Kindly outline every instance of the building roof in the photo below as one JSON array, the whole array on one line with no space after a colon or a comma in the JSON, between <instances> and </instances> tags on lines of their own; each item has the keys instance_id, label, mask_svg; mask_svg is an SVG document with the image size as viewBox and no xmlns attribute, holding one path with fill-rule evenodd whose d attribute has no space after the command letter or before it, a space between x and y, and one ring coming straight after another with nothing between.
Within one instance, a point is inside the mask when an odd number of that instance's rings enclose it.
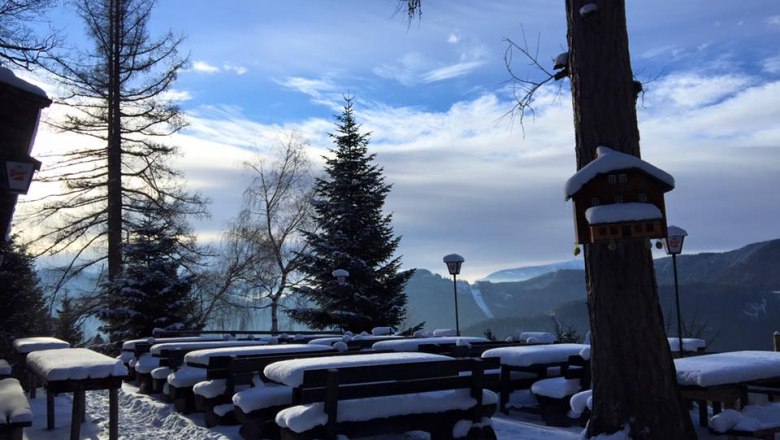
<instances>
[{"instance_id":1,"label":"building roof","mask_svg":"<svg viewBox=\"0 0 780 440\"><path fill-rule=\"evenodd\" d=\"M597 157L568 179L565 186L565 197L567 200L575 194L586 184L600 174L606 174L614 171L628 169L638 169L665 184L671 189L675 186L674 178L669 174L645 161L635 156L628 154L616 151L604 146L597 147Z\"/></svg>"}]
</instances>

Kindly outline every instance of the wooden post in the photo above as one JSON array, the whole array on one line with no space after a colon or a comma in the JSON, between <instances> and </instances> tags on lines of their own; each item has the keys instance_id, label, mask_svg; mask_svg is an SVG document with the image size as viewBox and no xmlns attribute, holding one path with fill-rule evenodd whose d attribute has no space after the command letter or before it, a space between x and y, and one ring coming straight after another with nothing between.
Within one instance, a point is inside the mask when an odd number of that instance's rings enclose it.
<instances>
[{"instance_id":1,"label":"wooden post","mask_svg":"<svg viewBox=\"0 0 780 440\"><path fill-rule=\"evenodd\" d=\"M502 413L508 414L507 404L509 399L510 389L510 378L511 372L508 366L504 365L501 365L500 380L500 404L499 408Z\"/></svg>"},{"instance_id":2,"label":"wooden post","mask_svg":"<svg viewBox=\"0 0 780 440\"><path fill-rule=\"evenodd\" d=\"M326 398L324 404L324 410L327 417L326 427L325 425L326 432L325 436L326 440L335 440L337 433L337 418L338 396L339 374L338 369L329 369L328 371L326 389Z\"/></svg>"},{"instance_id":3,"label":"wooden post","mask_svg":"<svg viewBox=\"0 0 780 440\"><path fill-rule=\"evenodd\" d=\"M77 389L73 393L73 398L71 419L70 434L70 440L79 440L80 436L81 418L83 402L81 395L85 391Z\"/></svg>"},{"instance_id":4,"label":"wooden post","mask_svg":"<svg viewBox=\"0 0 780 440\"><path fill-rule=\"evenodd\" d=\"M773 341L774 351L780 351L780 331L776 331L773 335Z\"/></svg>"},{"instance_id":5,"label":"wooden post","mask_svg":"<svg viewBox=\"0 0 780 440\"><path fill-rule=\"evenodd\" d=\"M118 440L118 388L112 387L109 390L109 440Z\"/></svg>"},{"instance_id":6,"label":"wooden post","mask_svg":"<svg viewBox=\"0 0 780 440\"><path fill-rule=\"evenodd\" d=\"M47 396L47 430L53 430L55 427L55 416L54 397L54 393L48 389L46 390Z\"/></svg>"}]
</instances>

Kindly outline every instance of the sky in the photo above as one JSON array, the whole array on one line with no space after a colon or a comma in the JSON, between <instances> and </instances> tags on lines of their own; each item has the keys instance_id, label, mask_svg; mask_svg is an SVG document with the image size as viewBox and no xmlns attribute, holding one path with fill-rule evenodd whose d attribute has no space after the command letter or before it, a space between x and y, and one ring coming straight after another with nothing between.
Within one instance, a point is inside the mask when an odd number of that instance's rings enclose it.
<instances>
[{"instance_id":1,"label":"sky","mask_svg":"<svg viewBox=\"0 0 780 440\"><path fill-rule=\"evenodd\" d=\"M289 0L284 2L237 0L219 3L201 0L164 0L155 7L149 28L152 37L171 30L186 37L180 52L189 54L190 66L182 72L173 90L188 118L189 126L170 140L183 154L174 163L186 174L186 188L209 197L211 218L192 222L202 242L218 240L228 220L239 212L242 193L252 178L241 163L268 151L293 130L307 140L315 171L320 172L345 94L354 97L356 118L371 135L370 149L392 187L384 209L393 216L394 233L403 236L398 250L404 268L424 268L446 275L442 257L453 252L465 257L461 278L474 281L497 270L569 260L573 257L574 231L571 203L564 200L563 184L576 170L571 99L567 80L538 91L533 112L522 123L508 115L514 104L505 58L508 40L527 45L547 68L566 47L565 3L545 0L424 0L421 19L407 23L405 15L396 13L396 0ZM775 0L753 0L738 2L628 0L627 7L632 69L646 90L638 102L642 158L675 176L676 188L666 196L668 221L688 231L684 252L724 251L780 236L780 4ZM75 46L84 42L82 24L65 8L52 12L52 21ZM42 125L32 155L78 144L82 140L56 133ZM518 75L536 78L541 74L516 54L511 66Z\"/></svg>"}]
</instances>

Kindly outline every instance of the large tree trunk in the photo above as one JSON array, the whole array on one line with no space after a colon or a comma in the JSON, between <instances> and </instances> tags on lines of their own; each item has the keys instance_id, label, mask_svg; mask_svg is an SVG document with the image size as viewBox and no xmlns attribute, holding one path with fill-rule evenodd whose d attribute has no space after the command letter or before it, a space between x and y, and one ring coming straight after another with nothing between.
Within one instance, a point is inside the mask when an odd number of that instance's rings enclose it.
<instances>
[{"instance_id":1,"label":"large tree trunk","mask_svg":"<svg viewBox=\"0 0 780 440\"><path fill-rule=\"evenodd\" d=\"M585 262L592 336L593 410L588 429L589 436L621 430L629 423L633 439L696 439L688 412L682 403L676 384L676 373L664 329L651 255L646 239L618 240L616 250L610 250L606 244L585 245ZM635 106L635 91L628 47L624 0L598 1L598 13L583 19L579 12L581 7L592 0L567 0L569 56L576 138L577 165L580 169L594 158L597 147L603 145L622 152L639 156L639 135Z\"/></svg>"},{"instance_id":2,"label":"large tree trunk","mask_svg":"<svg viewBox=\"0 0 780 440\"><path fill-rule=\"evenodd\" d=\"M121 37L122 11L125 9L121 6L122 0L111 0L110 8L111 18L109 67L108 116L107 169L108 169L107 200L108 270L109 281L114 281L121 271L122 253L122 166L120 96L121 92L120 75Z\"/></svg>"}]
</instances>

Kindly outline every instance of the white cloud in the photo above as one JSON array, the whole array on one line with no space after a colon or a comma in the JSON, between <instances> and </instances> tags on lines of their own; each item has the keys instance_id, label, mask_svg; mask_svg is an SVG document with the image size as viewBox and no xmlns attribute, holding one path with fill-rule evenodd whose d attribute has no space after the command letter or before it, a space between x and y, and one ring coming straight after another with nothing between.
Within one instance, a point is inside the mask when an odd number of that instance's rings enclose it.
<instances>
[{"instance_id":1,"label":"white cloud","mask_svg":"<svg viewBox=\"0 0 780 440\"><path fill-rule=\"evenodd\" d=\"M427 83L445 80L459 77L467 75L468 73L484 64L484 61L479 60L473 61L461 62L453 65L441 67L430 71L424 74L422 77L423 82Z\"/></svg>"},{"instance_id":2,"label":"white cloud","mask_svg":"<svg viewBox=\"0 0 780 440\"><path fill-rule=\"evenodd\" d=\"M695 73L680 73L664 77L649 85L648 94L652 102L657 102L661 105L667 105L671 102L680 107L692 108L714 103L732 95L737 92L745 89L753 81L750 77L743 75L727 75L705 76Z\"/></svg>"},{"instance_id":3,"label":"white cloud","mask_svg":"<svg viewBox=\"0 0 780 440\"><path fill-rule=\"evenodd\" d=\"M226 63L222 67L227 71L231 71L240 76L245 74L249 71L246 67L238 65L234 65Z\"/></svg>"},{"instance_id":4,"label":"white cloud","mask_svg":"<svg viewBox=\"0 0 780 440\"><path fill-rule=\"evenodd\" d=\"M219 67L209 64L204 61L195 61L192 67L194 71L203 73L212 74L217 73L221 70Z\"/></svg>"},{"instance_id":5,"label":"white cloud","mask_svg":"<svg viewBox=\"0 0 780 440\"><path fill-rule=\"evenodd\" d=\"M780 73L780 55L775 56L767 58L763 60L763 71L774 74Z\"/></svg>"},{"instance_id":6,"label":"white cloud","mask_svg":"<svg viewBox=\"0 0 780 440\"><path fill-rule=\"evenodd\" d=\"M780 27L780 15L775 15L767 18L767 23L771 26L775 26Z\"/></svg>"},{"instance_id":7,"label":"white cloud","mask_svg":"<svg viewBox=\"0 0 780 440\"><path fill-rule=\"evenodd\" d=\"M339 108L342 97L341 92L331 80L327 78L322 78L318 79L299 77L287 77L282 80L275 80L276 83L285 87L312 97L312 102L334 108Z\"/></svg>"},{"instance_id":8,"label":"white cloud","mask_svg":"<svg viewBox=\"0 0 780 440\"><path fill-rule=\"evenodd\" d=\"M460 40L460 39L459 35L455 33L450 33L447 39L447 41L448 43L453 44L457 44Z\"/></svg>"}]
</instances>

